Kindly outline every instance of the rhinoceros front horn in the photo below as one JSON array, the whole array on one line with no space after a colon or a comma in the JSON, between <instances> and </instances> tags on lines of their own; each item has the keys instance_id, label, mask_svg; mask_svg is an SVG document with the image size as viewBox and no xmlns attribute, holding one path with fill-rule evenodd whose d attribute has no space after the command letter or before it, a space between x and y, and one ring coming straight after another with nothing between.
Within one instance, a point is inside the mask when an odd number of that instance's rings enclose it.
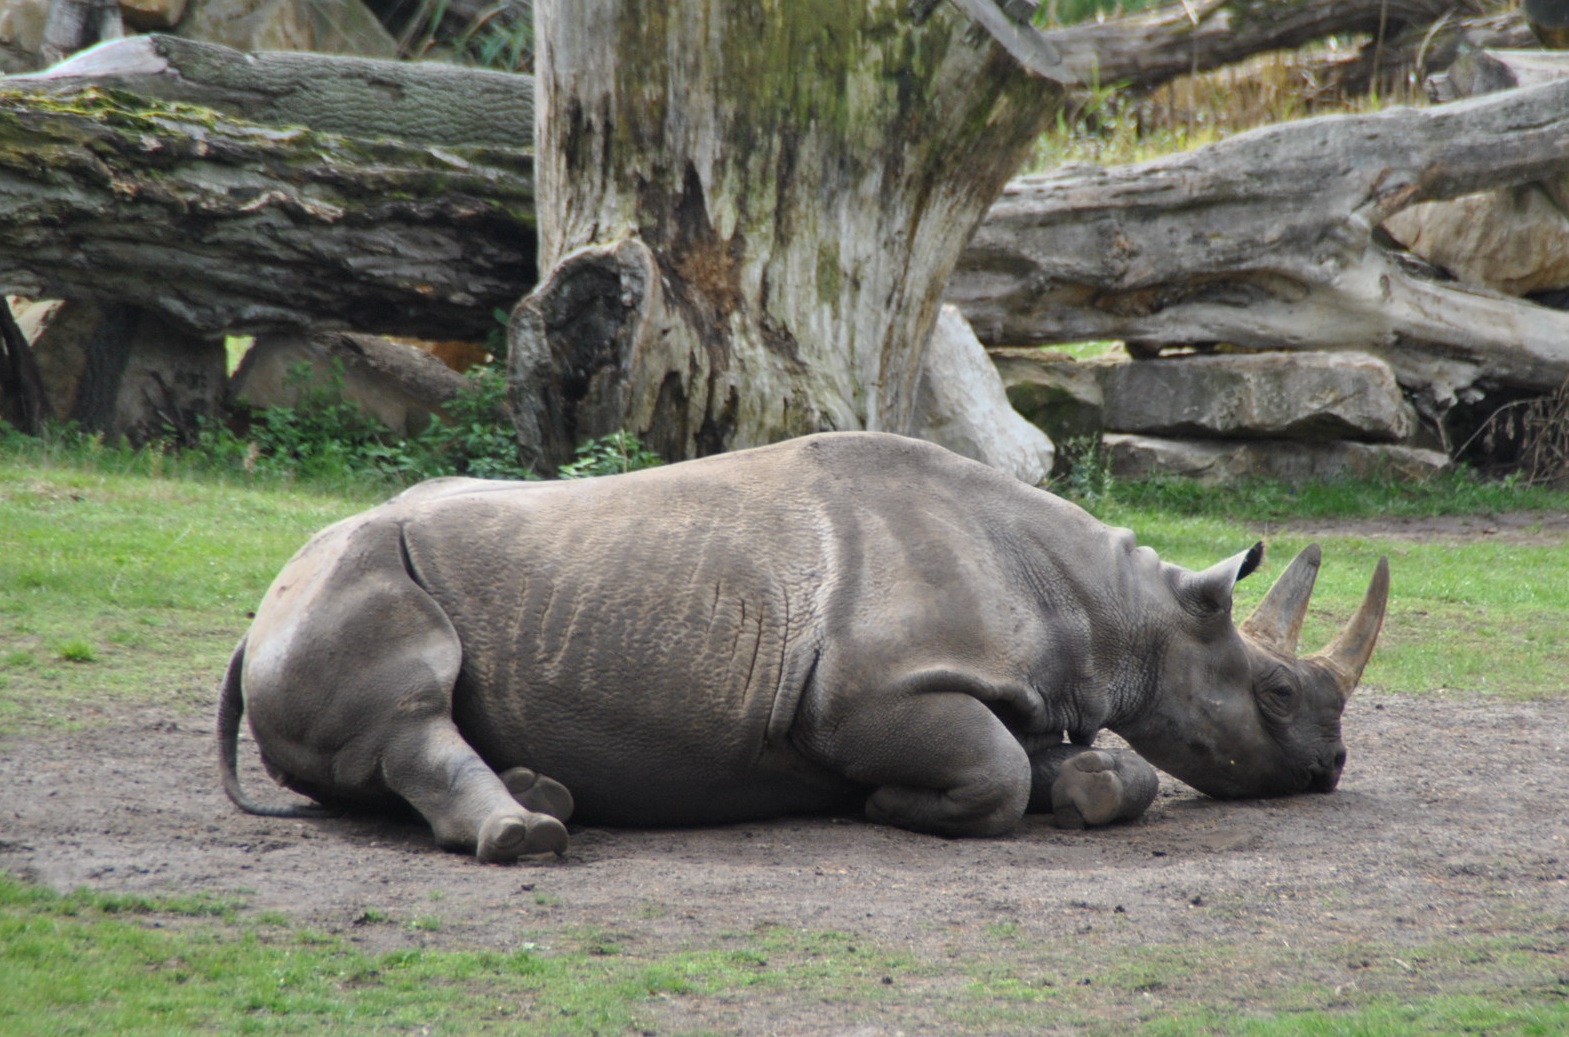
<instances>
[{"instance_id":1,"label":"rhinoceros front horn","mask_svg":"<svg viewBox=\"0 0 1569 1037\"><path fill-rule=\"evenodd\" d=\"M1389 594L1389 569L1387 557L1381 557L1365 597L1356 614L1332 644L1313 657L1329 664L1336 673L1341 685L1343 698L1348 698L1359 682L1362 673L1371 656L1383 623Z\"/></svg>"},{"instance_id":2,"label":"rhinoceros front horn","mask_svg":"<svg viewBox=\"0 0 1569 1037\"><path fill-rule=\"evenodd\" d=\"M1307 546L1292 562L1241 627L1241 631L1256 641L1289 656L1295 657L1299 638L1321 562L1321 548L1315 543Z\"/></svg>"}]
</instances>

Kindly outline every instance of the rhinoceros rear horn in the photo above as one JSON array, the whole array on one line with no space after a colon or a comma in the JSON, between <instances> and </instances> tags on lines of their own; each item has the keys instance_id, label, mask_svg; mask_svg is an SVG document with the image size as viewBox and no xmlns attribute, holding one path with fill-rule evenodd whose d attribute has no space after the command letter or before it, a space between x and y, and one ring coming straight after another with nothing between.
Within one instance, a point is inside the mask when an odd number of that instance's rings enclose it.
<instances>
[{"instance_id":1,"label":"rhinoceros rear horn","mask_svg":"<svg viewBox=\"0 0 1569 1037\"><path fill-rule=\"evenodd\" d=\"M1381 557L1365 597L1356 614L1333 643L1314 657L1330 664L1340 680L1343 699L1348 699L1360 680L1361 675L1371 656L1383 623L1389 594L1389 569L1387 557Z\"/></svg>"},{"instance_id":2,"label":"rhinoceros rear horn","mask_svg":"<svg viewBox=\"0 0 1569 1037\"><path fill-rule=\"evenodd\" d=\"M1287 655L1294 656L1321 562L1321 549L1315 542L1299 553L1241 627L1241 631L1256 641Z\"/></svg>"}]
</instances>

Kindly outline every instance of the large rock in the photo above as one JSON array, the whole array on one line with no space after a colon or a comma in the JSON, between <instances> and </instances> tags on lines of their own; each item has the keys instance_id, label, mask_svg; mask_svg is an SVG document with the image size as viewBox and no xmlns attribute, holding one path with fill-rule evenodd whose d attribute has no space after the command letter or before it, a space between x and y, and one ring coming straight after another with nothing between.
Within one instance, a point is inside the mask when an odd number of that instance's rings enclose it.
<instances>
[{"instance_id":1,"label":"large rock","mask_svg":"<svg viewBox=\"0 0 1569 1037\"><path fill-rule=\"evenodd\" d=\"M178 25L187 10L188 0L119 0L122 18L129 28L141 31L166 31Z\"/></svg>"},{"instance_id":2,"label":"large rock","mask_svg":"<svg viewBox=\"0 0 1569 1037\"><path fill-rule=\"evenodd\" d=\"M1383 226L1393 238L1421 258L1446 271L1458 281L1516 295L1569 288L1569 225L1564 206L1569 197L1564 181L1552 181L1470 195L1451 200L1414 205L1392 216Z\"/></svg>"},{"instance_id":3,"label":"large rock","mask_svg":"<svg viewBox=\"0 0 1569 1037\"><path fill-rule=\"evenodd\" d=\"M1032 485L1042 482L1052 471L1055 449L1049 437L1013 410L996 368L958 308L943 305L925 357L918 399L915 435L1007 472Z\"/></svg>"},{"instance_id":4,"label":"large rock","mask_svg":"<svg viewBox=\"0 0 1569 1037\"><path fill-rule=\"evenodd\" d=\"M18 308L17 323L31 342L44 391L54 415L115 439L123 436L137 444L173 433L190 434L198 419L214 417L219 411L226 383L226 354L221 339L197 337L164 321L155 314L120 305L73 301L32 303Z\"/></svg>"},{"instance_id":5,"label":"large rock","mask_svg":"<svg viewBox=\"0 0 1569 1037\"><path fill-rule=\"evenodd\" d=\"M121 0L121 14L129 30L173 31L182 37L224 44L239 50L276 50L350 54L381 58L396 58L397 42L361 0ZM39 53L50 0L0 0L0 73L12 74L36 71L45 64Z\"/></svg>"},{"instance_id":6,"label":"large rock","mask_svg":"<svg viewBox=\"0 0 1569 1037\"><path fill-rule=\"evenodd\" d=\"M1039 349L1003 348L988 351L1000 375L1011 405L1021 416L1046 432L1054 443L1065 443L1073 439L1099 436L1103 427L1104 394L1101 387L1099 369L1105 365L1095 362L1081 362L1065 354Z\"/></svg>"},{"instance_id":7,"label":"large rock","mask_svg":"<svg viewBox=\"0 0 1569 1037\"><path fill-rule=\"evenodd\" d=\"M230 384L230 397L251 407L298 406L308 391L330 386L340 376L343 397L402 437L420 432L454 395L468 384L464 376L446 366L441 360L411 345L371 335L348 333L328 333L314 336L276 335L259 338L242 360Z\"/></svg>"},{"instance_id":8,"label":"large rock","mask_svg":"<svg viewBox=\"0 0 1569 1037\"><path fill-rule=\"evenodd\" d=\"M1290 483L1334 481L1343 478L1390 478L1419 481L1443 469L1449 464L1445 453L1394 444L1342 442L1184 440L1112 433L1103 438L1112 474L1117 478L1144 479L1159 475L1175 475L1212 483L1252 479L1267 479Z\"/></svg>"},{"instance_id":9,"label":"large rock","mask_svg":"<svg viewBox=\"0 0 1569 1037\"><path fill-rule=\"evenodd\" d=\"M1368 442L1398 442L1411 437L1415 420L1388 363L1363 353L1280 353L1185 355L1106 366L1099 370L1105 401L1104 425L1110 431L1156 436L1235 439L1352 440Z\"/></svg>"},{"instance_id":10,"label":"large rock","mask_svg":"<svg viewBox=\"0 0 1569 1037\"><path fill-rule=\"evenodd\" d=\"M40 54L42 40L51 0L0 0L0 72L6 75L35 71L43 64Z\"/></svg>"}]
</instances>

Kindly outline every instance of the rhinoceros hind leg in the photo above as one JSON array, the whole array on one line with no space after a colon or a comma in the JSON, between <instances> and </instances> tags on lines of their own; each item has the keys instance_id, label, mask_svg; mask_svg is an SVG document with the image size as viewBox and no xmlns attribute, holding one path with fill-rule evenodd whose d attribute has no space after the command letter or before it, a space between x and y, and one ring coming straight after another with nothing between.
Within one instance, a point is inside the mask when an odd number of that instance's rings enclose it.
<instances>
[{"instance_id":1,"label":"rhinoceros hind leg","mask_svg":"<svg viewBox=\"0 0 1569 1037\"><path fill-rule=\"evenodd\" d=\"M530 811L551 816L562 822L569 820L574 808L573 796L565 786L551 778L524 767L514 767L500 774L501 780L516 801Z\"/></svg>"},{"instance_id":2,"label":"rhinoceros hind leg","mask_svg":"<svg viewBox=\"0 0 1569 1037\"><path fill-rule=\"evenodd\" d=\"M481 827L476 846L476 855L480 860L492 863L510 861L522 856L552 852L559 854L565 853L569 840L565 827L558 819L545 814L526 814L522 816L499 813L491 816Z\"/></svg>"},{"instance_id":3,"label":"rhinoceros hind leg","mask_svg":"<svg viewBox=\"0 0 1569 1037\"><path fill-rule=\"evenodd\" d=\"M1134 753L1089 749L1071 756L1063 762L1051 787L1053 822L1060 828L1079 829L1103 825L1140 816L1153 800L1158 788L1158 776L1150 764Z\"/></svg>"},{"instance_id":4,"label":"rhinoceros hind leg","mask_svg":"<svg viewBox=\"0 0 1569 1037\"><path fill-rule=\"evenodd\" d=\"M419 731L407 731L384 753L383 770L388 787L408 801L429 821L438 845L452 850L473 850L482 861L501 862L544 852L564 853L569 837L562 822L549 814L532 811L518 803L501 779L474 751L445 717L428 720Z\"/></svg>"}]
</instances>

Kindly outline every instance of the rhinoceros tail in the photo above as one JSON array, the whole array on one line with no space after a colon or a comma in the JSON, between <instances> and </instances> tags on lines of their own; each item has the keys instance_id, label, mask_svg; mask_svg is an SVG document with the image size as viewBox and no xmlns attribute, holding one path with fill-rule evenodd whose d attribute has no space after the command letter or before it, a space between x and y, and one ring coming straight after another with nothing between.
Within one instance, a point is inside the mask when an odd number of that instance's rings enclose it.
<instances>
[{"instance_id":1,"label":"rhinoceros tail","mask_svg":"<svg viewBox=\"0 0 1569 1037\"><path fill-rule=\"evenodd\" d=\"M221 687L217 723L220 777L225 793L236 806L247 813L271 817L317 817L331 814L325 808L312 804L274 806L256 803L241 788L237 774L238 760L237 744L239 727L244 711L244 702L241 687L241 674L245 657L246 638L242 638L232 656Z\"/></svg>"}]
</instances>

